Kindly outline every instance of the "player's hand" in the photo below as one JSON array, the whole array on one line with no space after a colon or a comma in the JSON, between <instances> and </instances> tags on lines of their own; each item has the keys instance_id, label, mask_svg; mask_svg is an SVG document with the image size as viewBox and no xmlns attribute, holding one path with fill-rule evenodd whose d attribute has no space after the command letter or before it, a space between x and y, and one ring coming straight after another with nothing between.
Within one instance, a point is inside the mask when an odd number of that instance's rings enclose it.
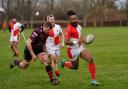
<instances>
[{"instance_id":1,"label":"player's hand","mask_svg":"<svg viewBox=\"0 0 128 89\"><path fill-rule=\"evenodd\" d=\"M32 56L32 61L35 61L36 57L37 56L33 53L31 54Z\"/></svg>"},{"instance_id":2,"label":"player's hand","mask_svg":"<svg viewBox=\"0 0 128 89\"><path fill-rule=\"evenodd\" d=\"M83 43L84 41L85 40L81 37L80 39L79 37L78 43Z\"/></svg>"}]
</instances>

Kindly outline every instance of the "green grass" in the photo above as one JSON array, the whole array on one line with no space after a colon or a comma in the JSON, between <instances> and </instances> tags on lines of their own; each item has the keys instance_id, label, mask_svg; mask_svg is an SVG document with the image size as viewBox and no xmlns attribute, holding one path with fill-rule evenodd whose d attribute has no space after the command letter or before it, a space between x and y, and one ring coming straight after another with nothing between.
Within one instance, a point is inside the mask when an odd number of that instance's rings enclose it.
<instances>
[{"instance_id":1,"label":"green grass","mask_svg":"<svg viewBox=\"0 0 128 89\"><path fill-rule=\"evenodd\" d=\"M17 67L13 69L14 70L9 69L9 65L12 59L12 53L8 46L9 46L9 32L4 33L0 30L0 89L128 89L128 27L103 27L101 28L84 28L82 34L84 35L88 33L93 33L95 36L95 40L93 44L85 46L89 49L93 56L96 64L97 72L97 79L101 84L101 86L94 86L90 85L90 75L87 66L87 62L83 61L85 60L80 59L80 65L78 70L76 71L71 70L67 69L63 69L59 67L61 71L62 75L62 80L60 84L56 86L50 85L49 80L44 68L44 67L38 60L32 63L31 64L27 70L18 69ZM21 59L23 54L23 51L25 43L22 37L21 40L19 47L20 54L19 58ZM67 56L66 49L64 48L65 49L61 49L61 59L68 59ZM30 35L32 30L27 30L24 32L27 38Z\"/></svg>"}]
</instances>

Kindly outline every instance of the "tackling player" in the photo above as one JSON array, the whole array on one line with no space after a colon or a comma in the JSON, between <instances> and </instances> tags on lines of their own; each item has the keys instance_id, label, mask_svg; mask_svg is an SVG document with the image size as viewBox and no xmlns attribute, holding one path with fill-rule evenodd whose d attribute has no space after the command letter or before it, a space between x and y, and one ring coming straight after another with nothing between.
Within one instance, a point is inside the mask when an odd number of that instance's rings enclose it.
<instances>
[{"instance_id":1,"label":"tackling player","mask_svg":"<svg viewBox=\"0 0 128 89\"><path fill-rule=\"evenodd\" d=\"M64 36L61 28L60 25L56 24L55 23L55 19L53 15L49 15L48 17L47 15L47 21L49 21L52 25L53 27L51 31L50 29L50 34L46 42L46 44L47 52L49 56L51 61L51 65L55 74L59 79L60 77L60 72L58 68L58 64L57 66L60 56L60 47L64 47ZM61 45L60 43L61 40Z\"/></svg>"},{"instance_id":2,"label":"tackling player","mask_svg":"<svg viewBox=\"0 0 128 89\"><path fill-rule=\"evenodd\" d=\"M50 79L51 83L55 85L59 83L58 81L54 79L51 66L48 60L48 57L46 53L46 39L48 38L49 34L49 32L52 27L51 23L47 22L44 22L43 27L36 30L32 32L32 33L28 40L27 39L26 45L24 51L24 59L21 61L17 60L17 59L15 60L11 63L10 68L12 68L17 65L19 68L25 69L29 66L30 62L30 61L35 60L36 56L40 61L41 63L45 65L45 68L48 75Z\"/></svg>"},{"instance_id":3,"label":"tackling player","mask_svg":"<svg viewBox=\"0 0 128 89\"><path fill-rule=\"evenodd\" d=\"M68 57L70 58L70 61L67 61L63 60L61 65L63 66L61 67L66 67L70 69L77 70L79 65L79 57L83 58L84 60L88 62L88 68L90 72L92 81L91 80L91 84L95 85L99 85L99 84L96 80L96 71L94 62L90 52L82 45L84 42L83 38L81 36L81 32L82 28L81 27L78 23L78 19L76 13L74 11L71 11L67 12L67 13L70 19L70 22L67 27L65 31L65 43L67 46Z\"/></svg>"}]
</instances>

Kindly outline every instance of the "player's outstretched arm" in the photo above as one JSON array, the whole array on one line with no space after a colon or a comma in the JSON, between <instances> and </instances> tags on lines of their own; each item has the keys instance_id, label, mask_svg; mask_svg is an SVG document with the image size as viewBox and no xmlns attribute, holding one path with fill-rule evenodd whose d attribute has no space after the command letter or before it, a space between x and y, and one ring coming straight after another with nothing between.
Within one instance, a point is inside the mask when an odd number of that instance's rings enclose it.
<instances>
[{"instance_id":1,"label":"player's outstretched arm","mask_svg":"<svg viewBox=\"0 0 128 89\"><path fill-rule=\"evenodd\" d=\"M64 44L64 34L62 32L60 35L61 43L61 47L62 47L66 46Z\"/></svg>"},{"instance_id":2,"label":"player's outstretched arm","mask_svg":"<svg viewBox=\"0 0 128 89\"><path fill-rule=\"evenodd\" d=\"M30 39L29 38L26 42L27 47L32 57L32 61L33 60L37 57L36 56L33 51L31 43L32 43L32 40Z\"/></svg>"}]
</instances>

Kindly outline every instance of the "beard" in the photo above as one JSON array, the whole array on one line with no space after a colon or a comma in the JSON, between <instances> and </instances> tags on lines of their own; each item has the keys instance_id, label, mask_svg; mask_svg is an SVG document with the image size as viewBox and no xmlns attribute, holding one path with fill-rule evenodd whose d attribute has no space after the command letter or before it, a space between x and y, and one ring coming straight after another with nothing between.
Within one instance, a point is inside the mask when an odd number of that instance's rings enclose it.
<instances>
[{"instance_id":1,"label":"beard","mask_svg":"<svg viewBox=\"0 0 128 89\"><path fill-rule=\"evenodd\" d=\"M78 25L78 23L76 22L71 22L71 23L73 27L77 27Z\"/></svg>"}]
</instances>

